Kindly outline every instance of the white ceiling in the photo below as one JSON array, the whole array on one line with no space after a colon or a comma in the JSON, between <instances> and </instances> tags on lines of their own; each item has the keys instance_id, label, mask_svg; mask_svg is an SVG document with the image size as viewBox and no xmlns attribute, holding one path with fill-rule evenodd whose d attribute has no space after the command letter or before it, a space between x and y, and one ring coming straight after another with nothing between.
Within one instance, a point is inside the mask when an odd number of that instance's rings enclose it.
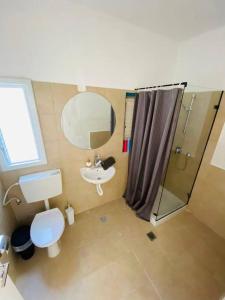
<instances>
[{"instance_id":1,"label":"white ceiling","mask_svg":"<svg viewBox=\"0 0 225 300\"><path fill-rule=\"evenodd\" d=\"M185 40L218 27L225 25L225 0L112 0L75 0L75 1L87 6L115 17L117 17L134 24L145 28L153 32L164 35L175 40Z\"/></svg>"}]
</instances>

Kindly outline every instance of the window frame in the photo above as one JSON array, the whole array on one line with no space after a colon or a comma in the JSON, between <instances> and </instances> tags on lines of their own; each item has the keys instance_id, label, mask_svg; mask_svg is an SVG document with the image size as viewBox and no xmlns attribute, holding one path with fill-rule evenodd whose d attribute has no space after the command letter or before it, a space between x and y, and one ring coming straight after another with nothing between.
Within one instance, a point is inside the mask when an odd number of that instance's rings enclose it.
<instances>
[{"instance_id":1,"label":"window frame","mask_svg":"<svg viewBox=\"0 0 225 300\"><path fill-rule=\"evenodd\" d=\"M5 146L4 139L0 136L0 171L6 171L15 170L47 164L47 161L45 149L42 136L41 129L38 116L31 80L27 79L2 78L0 79L0 87L20 87L23 89L28 110L29 116L34 137L39 159L38 160L19 162L21 163L9 163L9 160L7 160L8 152L7 154L7 149Z\"/></svg>"}]
</instances>

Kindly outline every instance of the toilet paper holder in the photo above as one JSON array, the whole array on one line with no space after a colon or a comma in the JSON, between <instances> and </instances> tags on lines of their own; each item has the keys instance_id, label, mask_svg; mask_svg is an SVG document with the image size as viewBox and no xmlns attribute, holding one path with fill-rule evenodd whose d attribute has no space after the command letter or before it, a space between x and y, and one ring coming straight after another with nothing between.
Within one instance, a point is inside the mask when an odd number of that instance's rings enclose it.
<instances>
[{"instance_id":1,"label":"toilet paper holder","mask_svg":"<svg viewBox=\"0 0 225 300\"><path fill-rule=\"evenodd\" d=\"M7 254L8 254L9 246L10 238L6 235L0 235L0 259L2 255L6 253Z\"/></svg>"},{"instance_id":2,"label":"toilet paper holder","mask_svg":"<svg viewBox=\"0 0 225 300\"><path fill-rule=\"evenodd\" d=\"M9 262L1 262L0 260L0 288L5 287L8 273L9 266ZM7 256L9 249L10 238L6 235L0 235L0 259L2 259L5 253Z\"/></svg>"}]
</instances>

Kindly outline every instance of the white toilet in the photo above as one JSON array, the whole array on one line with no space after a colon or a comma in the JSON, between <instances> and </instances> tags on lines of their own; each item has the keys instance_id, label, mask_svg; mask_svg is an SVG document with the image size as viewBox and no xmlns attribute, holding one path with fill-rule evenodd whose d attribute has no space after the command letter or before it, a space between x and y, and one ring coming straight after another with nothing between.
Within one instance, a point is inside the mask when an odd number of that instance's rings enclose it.
<instances>
[{"instance_id":1,"label":"white toilet","mask_svg":"<svg viewBox=\"0 0 225 300\"><path fill-rule=\"evenodd\" d=\"M39 201L44 201L45 205L46 211L36 214L33 221L31 225L31 239L35 246L42 248L47 248L49 257L53 257L57 256L60 252L59 240L64 232L65 224L64 217L60 210L57 208L50 209L49 205L48 198L54 197L62 193L62 182L61 171L57 169L21 176L19 179L19 183L25 199L27 203L31 203Z\"/></svg>"}]
</instances>

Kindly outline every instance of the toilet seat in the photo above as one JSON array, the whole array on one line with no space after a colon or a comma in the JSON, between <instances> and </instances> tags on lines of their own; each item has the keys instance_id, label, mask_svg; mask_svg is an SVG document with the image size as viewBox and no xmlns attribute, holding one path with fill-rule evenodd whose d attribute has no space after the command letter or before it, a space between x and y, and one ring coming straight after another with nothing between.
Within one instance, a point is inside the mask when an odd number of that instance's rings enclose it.
<instances>
[{"instance_id":1,"label":"toilet seat","mask_svg":"<svg viewBox=\"0 0 225 300\"><path fill-rule=\"evenodd\" d=\"M63 233L65 227L65 223L63 215L59 209L57 208L53 208L55 209L50 209L46 211L36 214L33 221L31 225L31 238L34 244L38 247L43 248L48 247L55 243L59 240Z\"/></svg>"}]
</instances>

